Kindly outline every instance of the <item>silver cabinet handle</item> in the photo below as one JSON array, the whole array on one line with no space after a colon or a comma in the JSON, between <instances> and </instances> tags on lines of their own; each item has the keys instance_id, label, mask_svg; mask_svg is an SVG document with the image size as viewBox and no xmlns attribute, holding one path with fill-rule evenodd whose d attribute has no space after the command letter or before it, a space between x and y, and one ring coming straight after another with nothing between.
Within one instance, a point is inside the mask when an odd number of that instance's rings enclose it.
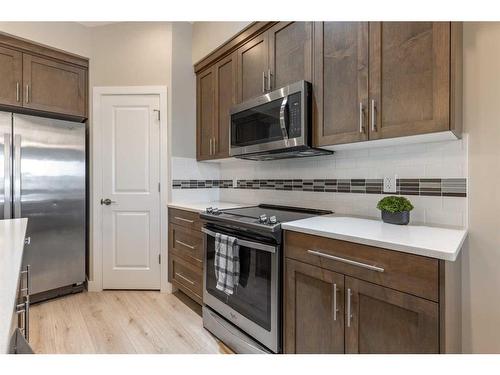
<instances>
[{"instance_id":1,"label":"silver cabinet handle","mask_svg":"<svg viewBox=\"0 0 500 375\"><path fill-rule=\"evenodd\" d=\"M272 87L272 80L271 82L272 78L271 78L272 76L271 71L272 70L268 69L268 76L267 80L268 86L267 90L270 91L271 91Z\"/></svg>"},{"instance_id":2,"label":"silver cabinet handle","mask_svg":"<svg viewBox=\"0 0 500 375\"><path fill-rule=\"evenodd\" d=\"M195 222L192 220L186 219L181 217L175 216L174 219L183 221L188 223L192 223L191 224Z\"/></svg>"},{"instance_id":3,"label":"silver cabinet handle","mask_svg":"<svg viewBox=\"0 0 500 375\"><path fill-rule=\"evenodd\" d=\"M181 274L177 272L176 271L175 275L186 281L192 285L195 285L195 283L191 280Z\"/></svg>"},{"instance_id":4,"label":"silver cabinet handle","mask_svg":"<svg viewBox=\"0 0 500 375\"><path fill-rule=\"evenodd\" d=\"M363 104L361 101L359 104L359 131L361 134L364 133L364 109Z\"/></svg>"},{"instance_id":5,"label":"silver cabinet handle","mask_svg":"<svg viewBox=\"0 0 500 375\"><path fill-rule=\"evenodd\" d=\"M19 102L20 100L20 83L18 82L16 82L16 101Z\"/></svg>"},{"instance_id":6,"label":"silver cabinet handle","mask_svg":"<svg viewBox=\"0 0 500 375\"><path fill-rule=\"evenodd\" d=\"M339 311L337 307L337 294L338 292L336 283L334 283L333 286L333 320L336 321L337 319L337 312Z\"/></svg>"},{"instance_id":7,"label":"silver cabinet handle","mask_svg":"<svg viewBox=\"0 0 500 375\"><path fill-rule=\"evenodd\" d=\"M307 250L308 253L329 259L334 260L352 265L368 269L379 272L384 272L384 268L360 262L355 261L348 259L339 257L313 250Z\"/></svg>"},{"instance_id":8,"label":"silver cabinet handle","mask_svg":"<svg viewBox=\"0 0 500 375\"><path fill-rule=\"evenodd\" d=\"M188 244L184 242L177 240L175 240L175 242L181 245L189 248L193 250L195 249L195 247Z\"/></svg>"},{"instance_id":9,"label":"silver cabinet handle","mask_svg":"<svg viewBox=\"0 0 500 375\"><path fill-rule=\"evenodd\" d=\"M377 130L376 111L376 101L372 99L371 102L371 129L372 131L376 131Z\"/></svg>"},{"instance_id":10,"label":"silver cabinet handle","mask_svg":"<svg viewBox=\"0 0 500 375\"><path fill-rule=\"evenodd\" d=\"M266 74L263 70L262 75L262 93L265 93L266 91Z\"/></svg>"},{"instance_id":11,"label":"silver cabinet handle","mask_svg":"<svg viewBox=\"0 0 500 375\"><path fill-rule=\"evenodd\" d=\"M30 95L29 86L30 88L29 84L26 84L26 103L28 104L30 99Z\"/></svg>"},{"instance_id":12,"label":"silver cabinet handle","mask_svg":"<svg viewBox=\"0 0 500 375\"><path fill-rule=\"evenodd\" d=\"M352 292L350 288L348 288L347 291L347 327L350 327L351 325L351 320L352 316L351 309L351 298Z\"/></svg>"},{"instance_id":13,"label":"silver cabinet handle","mask_svg":"<svg viewBox=\"0 0 500 375\"><path fill-rule=\"evenodd\" d=\"M209 149L210 147L209 155L212 155L213 153L212 148L212 144L213 140L211 137L209 140Z\"/></svg>"},{"instance_id":14,"label":"silver cabinet handle","mask_svg":"<svg viewBox=\"0 0 500 375\"><path fill-rule=\"evenodd\" d=\"M29 296L26 297L25 306L25 318L24 335L27 341L29 342L29 335L30 327L29 329L30 323L29 324L30 318L29 319L30 312L30 303Z\"/></svg>"},{"instance_id":15,"label":"silver cabinet handle","mask_svg":"<svg viewBox=\"0 0 500 375\"><path fill-rule=\"evenodd\" d=\"M26 340L29 341L29 320L30 302L31 284L30 265L26 265L26 269L20 272L21 276L21 287L20 291L26 294L22 297L24 298L24 302L16 306L16 313L19 314L23 313L23 320L22 318L23 326L19 327L23 334ZM26 275L26 283L24 289L23 286L22 275Z\"/></svg>"},{"instance_id":16,"label":"silver cabinet handle","mask_svg":"<svg viewBox=\"0 0 500 375\"><path fill-rule=\"evenodd\" d=\"M24 287L22 287L22 278L21 281L21 292L25 292L26 293L25 296L29 296L30 295L31 287L30 267L30 266L31 265L27 265L25 269L26 270L24 270L20 272L21 276L26 275L26 283ZM26 244L26 239L25 242Z\"/></svg>"},{"instance_id":17,"label":"silver cabinet handle","mask_svg":"<svg viewBox=\"0 0 500 375\"><path fill-rule=\"evenodd\" d=\"M4 214L3 219L11 219L11 172L10 168L11 160L11 134L7 133L4 133Z\"/></svg>"},{"instance_id":18,"label":"silver cabinet handle","mask_svg":"<svg viewBox=\"0 0 500 375\"><path fill-rule=\"evenodd\" d=\"M14 136L14 160L13 175L14 183L13 191L14 213L14 218L20 218L21 216L21 164L21 135L18 134Z\"/></svg>"}]
</instances>

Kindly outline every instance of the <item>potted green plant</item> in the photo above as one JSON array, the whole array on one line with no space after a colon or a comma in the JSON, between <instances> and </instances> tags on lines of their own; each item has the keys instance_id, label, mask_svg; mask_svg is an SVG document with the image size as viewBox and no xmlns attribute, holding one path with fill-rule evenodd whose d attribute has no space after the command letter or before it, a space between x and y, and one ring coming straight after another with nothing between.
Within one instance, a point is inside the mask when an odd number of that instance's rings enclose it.
<instances>
[{"instance_id":1,"label":"potted green plant","mask_svg":"<svg viewBox=\"0 0 500 375\"><path fill-rule=\"evenodd\" d=\"M387 223L393 224L404 225L408 225L410 218L410 211L414 208L410 201L407 198L399 196L387 196L382 199L378 202L377 207L381 212L382 220Z\"/></svg>"}]
</instances>

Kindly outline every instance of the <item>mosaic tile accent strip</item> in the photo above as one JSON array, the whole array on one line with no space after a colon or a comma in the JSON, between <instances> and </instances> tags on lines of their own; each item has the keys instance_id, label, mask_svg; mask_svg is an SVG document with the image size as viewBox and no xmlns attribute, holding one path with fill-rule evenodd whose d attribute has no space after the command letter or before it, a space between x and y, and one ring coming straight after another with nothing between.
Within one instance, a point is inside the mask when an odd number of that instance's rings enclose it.
<instances>
[{"instance_id":1,"label":"mosaic tile accent strip","mask_svg":"<svg viewBox=\"0 0 500 375\"><path fill-rule=\"evenodd\" d=\"M326 192L402 195L440 196L467 197L467 182L465 178L416 178L412 179L398 179L396 182L396 193L383 192L383 179L266 179L238 180L235 187L232 180L173 180L173 189L220 188L252 189L261 190L284 190L293 191Z\"/></svg>"},{"instance_id":2,"label":"mosaic tile accent strip","mask_svg":"<svg viewBox=\"0 0 500 375\"><path fill-rule=\"evenodd\" d=\"M216 188L233 188L233 180L173 180L172 185L173 189L195 189Z\"/></svg>"},{"instance_id":3,"label":"mosaic tile accent strip","mask_svg":"<svg viewBox=\"0 0 500 375\"><path fill-rule=\"evenodd\" d=\"M237 189L259 189L282 190L291 190L321 192L334 192L351 193L374 194L414 195L433 196L447 196L466 197L466 178L461 178L433 179L425 178L417 179L398 179L396 185L396 193L387 193L383 191L383 179L323 179L303 180L299 179L275 180L237 180Z\"/></svg>"}]
</instances>

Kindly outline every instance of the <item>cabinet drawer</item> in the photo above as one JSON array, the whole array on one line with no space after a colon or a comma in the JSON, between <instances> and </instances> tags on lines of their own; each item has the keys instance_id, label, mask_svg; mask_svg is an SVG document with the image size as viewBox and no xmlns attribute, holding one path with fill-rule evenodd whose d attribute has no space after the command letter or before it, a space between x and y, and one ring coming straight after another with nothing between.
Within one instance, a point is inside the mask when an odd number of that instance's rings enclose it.
<instances>
[{"instance_id":1,"label":"cabinet drawer","mask_svg":"<svg viewBox=\"0 0 500 375\"><path fill-rule=\"evenodd\" d=\"M202 233L176 224L170 223L169 226L169 250L171 254L181 257L187 261L199 267L202 267L203 261L203 240Z\"/></svg>"},{"instance_id":2,"label":"cabinet drawer","mask_svg":"<svg viewBox=\"0 0 500 375\"><path fill-rule=\"evenodd\" d=\"M197 267L177 256L171 254L169 262L169 278L173 285L177 287L200 304L202 303L202 284L203 273L202 269Z\"/></svg>"},{"instance_id":3,"label":"cabinet drawer","mask_svg":"<svg viewBox=\"0 0 500 375\"><path fill-rule=\"evenodd\" d=\"M196 230L201 231L202 223L200 219L199 214L194 212L169 208L169 222L188 228Z\"/></svg>"},{"instance_id":4,"label":"cabinet drawer","mask_svg":"<svg viewBox=\"0 0 500 375\"><path fill-rule=\"evenodd\" d=\"M285 256L291 258L360 279L435 301L438 301L439 287L438 260L420 256L364 245L317 236L288 231L285 231Z\"/></svg>"}]
</instances>

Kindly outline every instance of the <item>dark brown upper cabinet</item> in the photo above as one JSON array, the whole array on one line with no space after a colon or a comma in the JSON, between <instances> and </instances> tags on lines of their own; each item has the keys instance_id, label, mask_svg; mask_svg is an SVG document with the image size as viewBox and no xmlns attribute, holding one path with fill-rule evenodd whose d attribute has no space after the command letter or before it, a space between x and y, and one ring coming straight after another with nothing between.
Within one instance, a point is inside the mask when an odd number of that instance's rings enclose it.
<instances>
[{"instance_id":1,"label":"dark brown upper cabinet","mask_svg":"<svg viewBox=\"0 0 500 375\"><path fill-rule=\"evenodd\" d=\"M87 96L86 81L86 70L79 67L54 61L53 60L27 54L23 54L23 77L24 99L23 107L33 109L82 117L86 117L86 100Z\"/></svg>"},{"instance_id":2,"label":"dark brown upper cabinet","mask_svg":"<svg viewBox=\"0 0 500 375\"><path fill-rule=\"evenodd\" d=\"M367 141L433 133L450 134L460 137L462 129L462 23L452 22L255 22L194 66L198 85L197 103L204 108L198 108L198 160L226 158L229 153L229 111L231 106L300 80L313 82L313 145L317 147L332 146Z\"/></svg>"},{"instance_id":3,"label":"dark brown upper cabinet","mask_svg":"<svg viewBox=\"0 0 500 375\"><path fill-rule=\"evenodd\" d=\"M215 75L213 67L212 67L197 75L197 160L204 160L212 158L213 150L213 132L215 121Z\"/></svg>"},{"instance_id":4,"label":"dark brown upper cabinet","mask_svg":"<svg viewBox=\"0 0 500 375\"><path fill-rule=\"evenodd\" d=\"M15 106L22 106L22 53L18 51L6 48L0 46L0 103L3 104Z\"/></svg>"},{"instance_id":5,"label":"dark brown upper cabinet","mask_svg":"<svg viewBox=\"0 0 500 375\"><path fill-rule=\"evenodd\" d=\"M262 94L266 92L268 85L267 77L268 71L268 42L267 35L264 33L254 38L238 49L238 103Z\"/></svg>"},{"instance_id":6,"label":"dark brown upper cabinet","mask_svg":"<svg viewBox=\"0 0 500 375\"><path fill-rule=\"evenodd\" d=\"M267 35L269 42L269 55L270 85L272 90L280 88L301 80L312 81L312 63L313 59L312 48L313 22L279 22L268 31Z\"/></svg>"},{"instance_id":7,"label":"dark brown upper cabinet","mask_svg":"<svg viewBox=\"0 0 500 375\"><path fill-rule=\"evenodd\" d=\"M346 310L345 351L349 354L408 354L439 353L439 313L438 304L415 296L349 277L345 277L345 300Z\"/></svg>"},{"instance_id":8,"label":"dark brown upper cabinet","mask_svg":"<svg viewBox=\"0 0 500 375\"><path fill-rule=\"evenodd\" d=\"M5 109L32 114L52 115L56 117L82 121L88 117L88 59L69 53L5 34L0 33L0 91L0 107L4 105Z\"/></svg>"},{"instance_id":9,"label":"dark brown upper cabinet","mask_svg":"<svg viewBox=\"0 0 500 375\"><path fill-rule=\"evenodd\" d=\"M344 275L333 272L311 265L286 258L285 263L286 270L285 275L285 321L284 325L285 337L285 353L316 354L339 354L344 353Z\"/></svg>"},{"instance_id":10,"label":"dark brown upper cabinet","mask_svg":"<svg viewBox=\"0 0 500 375\"><path fill-rule=\"evenodd\" d=\"M230 108L237 103L237 55L234 53L215 63L215 75L216 83L215 100L216 116L214 133L215 135L214 154L217 159L229 157L229 146L230 142L229 138L230 130Z\"/></svg>"},{"instance_id":11,"label":"dark brown upper cabinet","mask_svg":"<svg viewBox=\"0 0 500 375\"><path fill-rule=\"evenodd\" d=\"M236 102L236 69L237 65L236 60L236 54L234 53L218 61L212 66L197 75L197 160L204 160L225 158L229 156L229 143L230 109Z\"/></svg>"},{"instance_id":12,"label":"dark brown upper cabinet","mask_svg":"<svg viewBox=\"0 0 500 375\"><path fill-rule=\"evenodd\" d=\"M312 81L312 65L313 59L312 44L313 22L278 22L266 31L251 39L238 49L238 100L241 102L297 81L303 80Z\"/></svg>"},{"instance_id":13,"label":"dark brown upper cabinet","mask_svg":"<svg viewBox=\"0 0 500 375\"><path fill-rule=\"evenodd\" d=\"M314 49L315 63L314 95L315 99L314 118L314 142L316 146L322 146L450 131L460 137L462 125L461 105L462 95L462 23L444 22L381 22L359 23L325 22L316 24Z\"/></svg>"},{"instance_id":14,"label":"dark brown upper cabinet","mask_svg":"<svg viewBox=\"0 0 500 375\"><path fill-rule=\"evenodd\" d=\"M370 28L370 139L389 138L450 130L450 42L451 24L447 22L372 22Z\"/></svg>"},{"instance_id":15,"label":"dark brown upper cabinet","mask_svg":"<svg viewBox=\"0 0 500 375\"><path fill-rule=\"evenodd\" d=\"M368 140L368 59L369 51L368 38L369 26L368 22L316 22L314 33L315 76L313 83L313 111L314 121L316 125L313 132L316 146L333 145Z\"/></svg>"}]
</instances>

